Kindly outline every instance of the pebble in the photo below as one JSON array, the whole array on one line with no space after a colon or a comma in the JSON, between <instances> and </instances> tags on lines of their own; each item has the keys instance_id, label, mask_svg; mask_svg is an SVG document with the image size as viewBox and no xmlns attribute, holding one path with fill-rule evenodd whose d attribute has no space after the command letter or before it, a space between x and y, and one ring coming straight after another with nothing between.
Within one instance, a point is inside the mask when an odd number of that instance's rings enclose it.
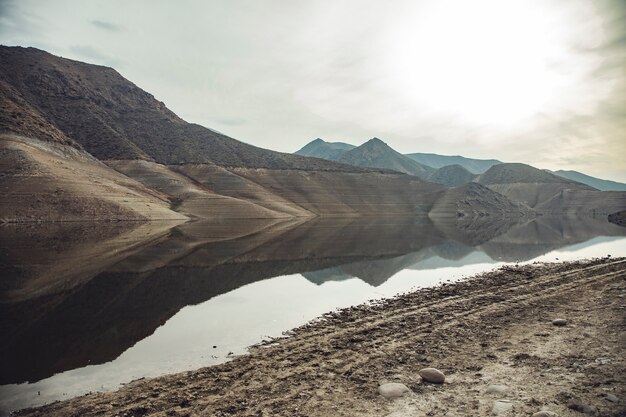
<instances>
[{"instance_id":1,"label":"pebble","mask_svg":"<svg viewBox=\"0 0 626 417\"><path fill-rule=\"evenodd\" d=\"M488 386L487 385L486 391L487 393L496 394L504 394L507 390L508 392L508 388L506 385L498 384L493 384Z\"/></svg>"},{"instance_id":2,"label":"pebble","mask_svg":"<svg viewBox=\"0 0 626 417\"><path fill-rule=\"evenodd\" d=\"M566 326L568 323L569 322L565 319L557 318L552 321L552 324L556 326Z\"/></svg>"},{"instance_id":3,"label":"pebble","mask_svg":"<svg viewBox=\"0 0 626 417\"><path fill-rule=\"evenodd\" d=\"M514 404L514 402L509 400L498 400L493 402L492 413L494 415L500 415L506 413L512 409Z\"/></svg>"},{"instance_id":4,"label":"pebble","mask_svg":"<svg viewBox=\"0 0 626 417\"><path fill-rule=\"evenodd\" d=\"M435 368L425 368L419 371L419 375L421 376L424 381L437 384L442 384L445 380L445 376L442 372Z\"/></svg>"},{"instance_id":5,"label":"pebble","mask_svg":"<svg viewBox=\"0 0 626 417\"><path fill-rule=\"evenodd\" d=\"M619 402L619 398L615 395L610 393L608 394L606 394L605 397L606 400L614 403L618 403Z\"/></svg>"},{"instance_id":6,"label":"pebble","mask_svg":"<svg viewBox=\"0 0 626 417\"><path fill-rule=\"evenodd\" d=\"M479 379L484 382L488 382L492 380L493 378L490 376L484 376Z\"/></svg>"},{"instance_id":7,"label":"pebble","mask_svg":"<svg viewBox=\"0 0 626 417\"><path fill-rule=\"evenodd\" d=\"M543 410L533 414L532 417L558 417L558 415L556 413L548 411Z\"/></svg>"},{"instance_id":8,"label":"pebble","mask_svg":"<svg viewBox=\"0 0 626 417\"><path fill-rule=\"evenodd\" d=\"M378 391L380 395L386 398L396 398L401 397L406 394L410 392L410 390L406 385L399 383L386 383L378 386Z\"/></svg>"}]
</instances>

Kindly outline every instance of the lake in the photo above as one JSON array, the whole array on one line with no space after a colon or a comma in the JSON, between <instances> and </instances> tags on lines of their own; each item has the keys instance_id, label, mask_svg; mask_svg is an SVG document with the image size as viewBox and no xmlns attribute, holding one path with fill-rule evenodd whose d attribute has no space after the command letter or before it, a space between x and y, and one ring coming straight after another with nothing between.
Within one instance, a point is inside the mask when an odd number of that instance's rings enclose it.
<instances>
[{"instance_id":1,"label":"lake","mask_svg":"<svg viewBox=\"0 0 626 417\"><path fill-rule=\"evenodd\" d=\"M248 346L276 337L329 311L463 278L510 263L569 260L606 256L626 256L626 229L609 223L605 219L540 217L515 223L486 219L480 224L438 223L427 218L407 219L347 218L303 220L204 221L180 224L164 223L62 223L3 226L0 241L0 271L2 278L0 305L3 342L0 348L0 413L101 390L113 390L134 379L189 370L220 363L245 352Z\"/></svg>"}]
</instances>

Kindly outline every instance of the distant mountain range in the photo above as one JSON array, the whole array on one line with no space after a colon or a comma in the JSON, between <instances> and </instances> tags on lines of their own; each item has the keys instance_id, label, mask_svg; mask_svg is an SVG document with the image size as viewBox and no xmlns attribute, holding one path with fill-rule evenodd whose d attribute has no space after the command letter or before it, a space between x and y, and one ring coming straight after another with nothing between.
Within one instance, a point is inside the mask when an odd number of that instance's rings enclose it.
<instances>
[{"instance_id":1,"label":"distant mountain range","mask_svg":"<svg viewBox=\"0 0 626 417\"><path fill-rule=\"evenodd\" d=\"M449 156L427 153L410 153L403 156L416 162L422 167L431 172L443 167L453 165L459 165L471 173L475 174L479 174L484 172L492 166L503 162L496 160L486 160L467 158L460 156ZM339 142L327 142L318 138L309 143L295 153L297 155L313 157L336 161L340 161L343 154L356 148L356 146L347 143ZM369 142L374 141L374 143L383 144L385 143L379 139L375 138L360 146L365 146L370 147ZM388 147L387 154L393 153L398 155L402 155L385 144ZM386 165L385 168L393 169ZM360 164L365 161L359 161Z\"/></svg>"},{"instance_id":2,"label":"distant mountain range","mask_svg":"<svg viewBox=\"0 0 626 417\"><path fill-rule=\"evenodd\" d=\"M595 188L602 191L626 191L626 184L608 180L596 178L576 171L568 170L560 170L556 171L550 171L555 175L585 184Z\"/></svg>"},{"instance_id":3,"label":"distant mountain range","mask_svg":"<svg viewBox=\"0 0 626 417\"><path fill-rule=\"evenodd\" d=\"M406 154L406 156L424 165L436 168L440 168L452 165L458 165L464 168L474 174L479 174L484 172L493 166L503 162L493 159L486 160L469 158L461 156L450 156L427 153L412 153L410 154Z\"/></svg>"},{"instance_id":4,"label":"distant mountain range","mask_svg":"<svg viewBox=\"0 0 626 417\"><path fill-rule=\"evenodd\" d=\"M294 154L342 162L361 167L372 167L389 169L410 174L428 181L448 186L457 186L475 181L478 175L484 173L493 167L504 163L498 160L492 159L487 160L468 158L461 156L449 156L430 153L413 153L402 155L394 150L379 139L375 138L368 141L358 147L344 142L327 142L318 138L299 150ZM584 184L602 191L626 191L626 184L597 178L575 171L554 171L544 170L550 173L562 178ZM410 166L402 156L415 161L419 164L419 168L410 170ZM379 153L375 159L370 155L374 144L378 145ZM382 155L380 149L384 146L386 155ZM360 152L355 151L360 148L364 150ZM539 175L534 170L533 175ZM343 157L350 153L349 157ZM525 172L530 174L531 170Z\"/></svg>"}]
</instances>

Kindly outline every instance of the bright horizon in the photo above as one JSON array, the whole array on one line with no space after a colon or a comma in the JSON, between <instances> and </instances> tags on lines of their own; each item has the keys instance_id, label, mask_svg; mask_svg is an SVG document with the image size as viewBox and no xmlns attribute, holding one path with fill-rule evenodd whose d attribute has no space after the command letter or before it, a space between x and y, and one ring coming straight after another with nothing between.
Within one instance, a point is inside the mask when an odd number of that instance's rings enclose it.
<instances>
[{"instance_id":1,"label":"bright horizon","mask_svg":"<svg viewBox=\"0 0 626 417\"><path fill-rule=\"evenodd\" d=\"M183 5L163 2L50 2L32 0L0 2L0 44L33 46L67 58L114 67L124 76L159 99L183 119L206 126L253 145L291 153L318 137L330 142L340 141L357 145L377 136L402 153L421 152L528 163L539 168L577 170L596 177L626 182L626 5L618 0L530 1L463 0L378 2L349 0L322 4L314 1L245 3L237 1L188 2Z\"/></svg>"}]
</instances>

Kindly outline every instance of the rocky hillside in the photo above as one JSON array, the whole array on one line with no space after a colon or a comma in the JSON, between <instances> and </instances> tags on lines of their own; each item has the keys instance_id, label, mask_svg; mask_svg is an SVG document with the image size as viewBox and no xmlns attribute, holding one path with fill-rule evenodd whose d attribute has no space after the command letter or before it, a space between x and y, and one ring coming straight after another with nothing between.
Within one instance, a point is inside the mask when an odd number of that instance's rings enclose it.
<instances>
[{"instance_id":1,"label":"rocky hillside","mask_svg":"<svg viewBox=\"0 0 626 417\"><path fill-rule=\"evenodd\" d=\"M303 147L294 154L298 155L319 158L323 159L337 161L341 156L345 152L355 148L355 146L353 145L341 142L327 142L319 138L317 138Z\"/></svg>"},{"instance_id":2,"label":"rocky hillside","mask_svg":"<svg viewBox=\"0 0 626 417\"><path fill-rule=\"evenodd\" d=\"M349 171L354 172L360 169L331 162L271 151L246 144L201 126L185 122L154 97L123 77L112 68L88 64L58 57L34 48L8 47L0 46L0 90L3 106L2 131L12 133L73 144L69 137L98 159L143 159L168 164L212 162L224 166L259 167L277 169L295 169Z\"/></svg>"},{"instance_id":3,"label":"rocky hillside","mask_svg":"<svg viewBox=\"0 0 626 417\"><path fill-rule=\"evenodd\" d=\"M585 185L571 180L563 178L525 164L517 163L505 163L494 166L479 176L477 181L484 185L500 184L523 183L539 183L562 184L569 187L573 187L583 189L593 189Z\"/></svg>"},{"instance_id":4,"label":"rocky hillside","mask_svg":"<svg viewBox=\"0 0 626 417\"><path fill-rule=\"evenodd\" d=\"M460 186L472 182L477 176L460 165L456 164L442 167L433 172L426 178L428 181L452 187Z\"/></svg>"},{"instance_id":5,"label":"rocky hillside","mask_svg":"<svg viewBox=\"0 0 626 417\"><path fill-rule=\"evenodd\" d=\"M343 153L338 160L340 162L361 167L366 167L388 169L416 176L423 179L427 177L434 169L422 165L399 153L377 138L373 138L360 146Z\"/></svg>"}]
</instances>

